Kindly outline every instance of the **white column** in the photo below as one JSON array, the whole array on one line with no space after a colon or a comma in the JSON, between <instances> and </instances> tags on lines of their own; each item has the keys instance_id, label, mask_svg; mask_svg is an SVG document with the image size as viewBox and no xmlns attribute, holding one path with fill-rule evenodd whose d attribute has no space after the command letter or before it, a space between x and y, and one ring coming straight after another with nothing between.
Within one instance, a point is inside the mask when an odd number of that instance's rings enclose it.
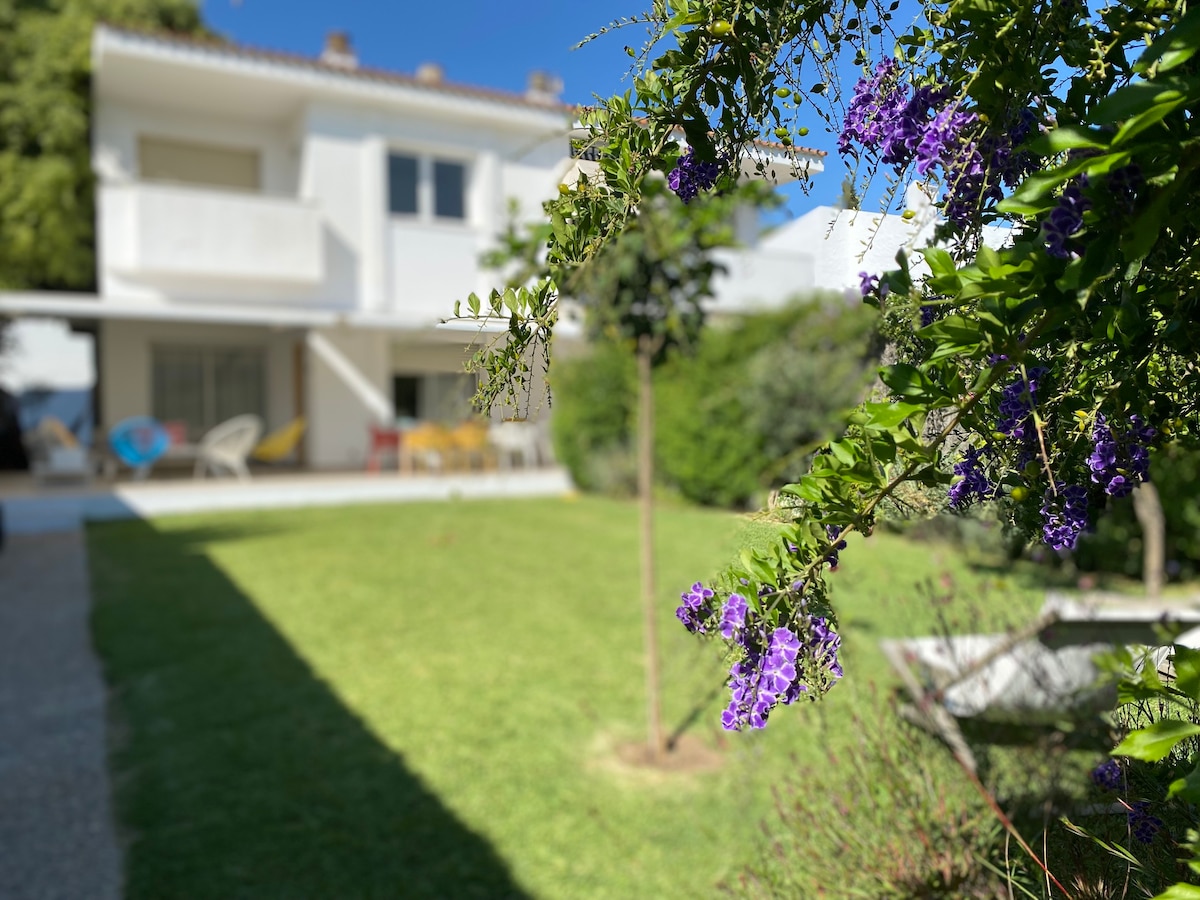
<instances>
[{"instance_id":1,"label":"white column","mask_svg":"<svg viewBox=\"0 0 1200 900\"><path fill-rule=\"evenodd\" d=\"M360 275L361 293L358 306L367 311L380 311L388 308L387 273L387 174L386 145L382 137L373 134L363 141L361 151L361 209L362 221L360 254Z\"/></svg>"}]
</instances>

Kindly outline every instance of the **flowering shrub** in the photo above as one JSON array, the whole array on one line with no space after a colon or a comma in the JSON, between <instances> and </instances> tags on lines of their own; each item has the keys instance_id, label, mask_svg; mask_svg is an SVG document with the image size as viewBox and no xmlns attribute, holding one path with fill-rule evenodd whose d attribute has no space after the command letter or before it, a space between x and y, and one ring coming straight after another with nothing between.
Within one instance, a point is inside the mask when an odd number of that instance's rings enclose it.
<instances>
[{"instance_id":1,"label":"flowering shrub","mask_svg":"<svg viewBox=\"0 0 1200 900\"><path fill-rule=\"evenodd\" d=\"M884 505L910 484L950 491L956 479L974 478L958 499L978 494L975 464L955 476L959 446L976 447L997 512L1015 532L1058 549L1072 548L1113 496L1143 478L1140 447L1152 452L1169 421L1176 441L1193 445L1200 430L1200 328L1196 328L1200 233L1200 9L1181 0L1135 0L1091 10L1085 2L927 2L912 27L897 26L894 7L858 0L793 3L765 0L668 0L646 17L667 45L635 79L633 91L584 112L582 118L605 153L588 188L548 203L550 277L512 299L509 341L480 360L491 373L484 399L500 397L517 358L554 327L555 287L630 223L636 199L655 172L666 176L678 166L678 129L696 155L729 170L755 153L766 135L828 122L851 165L885 170L895 186L906 177L927 178L944 214L938 238L920 253L920 279L904 254L865 298L896 325L897 360L880 370L881 390L850 415L846 432L813 455L806 473L786 489L796 516L773 548L750 554L707 585L722 605L734 593L747 601L746 622L754 636L785 628L799 639L806 698L816 699L835 679L819 677L818 644L801 636L806 615L837 625L825 578L831 551L848 530L870 534ZM770 643L734 630L727 639L736 658L759 674ZM847 104L828 77L849 63L865 69ZM1007 223L1011 239L999 250L982 243L983 225ZM942 315L923 325L922 306L941 308ZM746 671L736 670L733 691L742 690Z\"/></svg>"}]
</instances>

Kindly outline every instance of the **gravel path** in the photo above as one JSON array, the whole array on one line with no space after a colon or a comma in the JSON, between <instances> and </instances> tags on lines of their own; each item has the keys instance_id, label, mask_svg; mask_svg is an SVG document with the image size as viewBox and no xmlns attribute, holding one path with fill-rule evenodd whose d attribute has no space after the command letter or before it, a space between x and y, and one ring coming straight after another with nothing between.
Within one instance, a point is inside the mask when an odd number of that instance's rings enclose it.
<instances>
[{"instance_id":1,"label":"gravel path","mask_svg":"<svg viewBox=\"0 0 1200 900\"><path fill-rule=\"evenodd\" d=\"M121 895L121 859L115 832L106 761L105 689L89 631L90 600L84 539L80 530L49 534L9 535L0 556L0 898L15 900L115 900Z\"/></svg>"}]
</instances>

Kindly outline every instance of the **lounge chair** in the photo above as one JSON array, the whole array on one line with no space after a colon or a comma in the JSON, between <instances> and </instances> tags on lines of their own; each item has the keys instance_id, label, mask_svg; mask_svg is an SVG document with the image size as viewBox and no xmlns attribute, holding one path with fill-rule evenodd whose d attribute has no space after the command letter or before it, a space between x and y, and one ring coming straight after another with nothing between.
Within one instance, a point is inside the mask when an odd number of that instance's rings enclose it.
<instances>
[{"instance_id":1,"label":"lounge chair","mask_svg":"<svg viewBox=\"0 0 1200 900\"><path fill-rule=\"evenodd\" d=\"M74 434L56 417L46 415L26 438L26 443L32 452L31 471L42 482L58 479L79 479L85 482L91 479L94 469L92 460L86 447L82 446Z\"/></svg>"},{"instance_id":2,"label":"lounge chair","mask_svg":"<svg viewBox=\"0 0 1200 900\"><path fill-rule=\"evenodd\" d=\"M1051 593L1035 621L1011 633L881 640L879 648L900 677L912 703L901 707L901 714L942 738L963 764L974 771L976 762L961 731L964 724L1006 723L1010 726L1055 722L1066 714L1099 711L1112 704L1112 691L1101 683L1094 659L1097 653L1122 645L1160 646L1169 641L1168 632L1183 633L1176 640L1188 646L1200 645L1200 607L1144 601L1129 597L1099 594L1077 599Z\"/></svg>"},{"instance_id":3,"label":"lounge chair","mask_svg":"<svg viewBox=\"0 0 1200 900\"><path fill-rule=\"evenodd\" d=\"M235 475L242 481L249 480L250 474L247 465L247 459L258 442L263 430L262 420L256 415L240 415L217 425L204 435L195 448L196 461L194 473L195 478L202 479L210 471L215 475L226 473Z\"/></svg>"},{"instance_id":4,"label":"lounge chair","mask_svg":"<svg viewBox=\"0 0 1200 900\"><path fill-rule=\"evenodd\" d=\"M306 430L306 419L300 416L262 438L253 449L250 455L256 461L268 463L277 463L286 459L295 452Z\"/></svg>"}]
</instances>

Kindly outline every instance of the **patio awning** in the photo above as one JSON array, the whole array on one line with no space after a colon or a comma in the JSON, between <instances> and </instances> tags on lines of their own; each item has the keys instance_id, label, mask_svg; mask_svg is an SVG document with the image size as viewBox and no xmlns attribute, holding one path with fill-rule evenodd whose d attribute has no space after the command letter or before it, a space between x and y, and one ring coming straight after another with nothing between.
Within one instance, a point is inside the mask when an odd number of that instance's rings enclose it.
<instances>
[{"instance_id":1,"label":"patio awning","mask_svg":"<svg viewBox=\"0 0 1200 900\"><path fill-rule=\"evenodd\" d=\"M181 322L286 328L331 328L340 326L360 329L448 335L446 328L435 321L420 320L383 312L351 311L346 312L281 306L184 303L150 303L90 294L49 292L0 292L0 315L16 317L58 318L77 321L108 320ZM485 327L484 334L505 331L506 327ZM467 330L479 332L479 326L472 324Z\"/></svg>"}]
</instances>

